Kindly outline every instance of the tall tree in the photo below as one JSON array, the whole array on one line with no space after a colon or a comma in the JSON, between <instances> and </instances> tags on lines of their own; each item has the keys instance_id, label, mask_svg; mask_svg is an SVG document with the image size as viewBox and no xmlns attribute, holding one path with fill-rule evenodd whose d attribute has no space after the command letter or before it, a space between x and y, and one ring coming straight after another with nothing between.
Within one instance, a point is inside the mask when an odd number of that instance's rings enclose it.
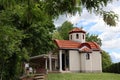
<instances>
[{"instance_id":1,"label":"tall tree","mask_svg":"<svg viewBox=\"0 0 120 80\"><path fill-rule=\"evenodd\" d=\"M65 21L62 25L62 26L57 28L58 31L60 35L64 40L68 40L69 38L69 34L68 34L70 30L74 29L73 28L73 24L67 21Z\"/></svg>"},{"instance_id":2,"label":"tall tree","mask_svg":"<svg viewBox=\"0 0 120 80\"><path fill-rule=\"evenodd\" d=\"M19 66L20 66L21 62L20 61L24 60L27 56L28 55L24 54L25 52L24 48L20 47L21 45L21 43L22 39L26 36L24 36L22 31L16 29L16 28L8 26L0 26L0 80L5 80L9 79L10 80L16 80L17 75L16 77L15 75L16 73L16 75L19 74L19 70L21 73L20 67L16 67Z\"/></svg>"},{"instance_id":3,"label":"tall tree","mask_svg":"<svg viewBox=\"0 0 120 80\"><path fill-rule=\"evenodd\" d=\"M1 50L0 61L0 72L1 80L8 80L6 79L12 80L16 80L17 73L19 73L20 72L18 68L20 68L21 61L25 60L24 59L24 56L21 55L25 54L25 58L26 60L26 55L32 56L42 54L44 54L51 50L53 46L52 41L52 37L51 33L53 32L54 28L53 22L52 20L53 18L58 16L58 14L65 12L69 9L65 9L65 10L58 13L60 9L56 11L52 11L53 7L56 8L52 5L57 5L54 3L55 1L51 2L53 1L50 2L50 0L46 1L28 0L24 1L24 0L19 1L13 0L10 2L7 0L0 0L0 27L3 32L1 32L1 33L0 39L4 41L0 41L2 42L0 52ZM7 44L3 38L4 38L5 34L5 31L8 37L8 39L10 38L11 40L7 40L7 42L9 41L10 43L11 44ZM9 32L11 33L10 35L8 34ZM18 33L21 32L21 34ZM69 5L68 2L67 4ZM20 37L23 36L25 37ZM7 38L6 36L5 39ZM52 4L50 3L52 2ZM50 13L49 11L50 9ZM9 29L10 27L10 31ZM3 54L5 55L2 55Z\"/></svg>"},{"instance_id":4,"label":"tall tree","mask_svg":"<svg viewBox=\"0 0 120 80\"><path fill-rule=\"evenodd\" d=\"M55 40L56 39L63 40L63 38L57 30L53 32L52 35L52 39Z\"/></svg>"},{"instance_id":5,"label":"tall tree","mask_svg":"<svg viewBox=\"0 0 120 80\"><path fill-rule=\"evenodd\" d=\"M107 51L102 51L102 67L104 72L108 66L109 67L112 63L111 58L109 54L110 53L105 52Z\"/></svg>"}]
</instances>

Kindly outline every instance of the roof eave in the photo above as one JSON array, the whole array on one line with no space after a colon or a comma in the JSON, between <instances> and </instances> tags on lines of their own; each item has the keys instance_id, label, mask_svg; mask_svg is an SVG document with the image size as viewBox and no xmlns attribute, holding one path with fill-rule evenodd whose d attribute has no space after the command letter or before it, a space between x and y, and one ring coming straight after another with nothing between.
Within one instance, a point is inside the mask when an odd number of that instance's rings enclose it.
<instances>
[{"instance_id":1,"label":"roof eave","mask_svg":"<svg viewBox=\"0 0 120 80\"><path fill-rule=\"evenodd\" d=\"M59 48L59 50L78 50L80 48Z\"/></svg>"},{"instance_id":2,"label":"roof eave","mask_svg":"<svg viewBox=\"0 0 120 80\"><path fill-rule=\"evenodd\" d=\"M72 31L74 32L69 32L69 34L74 33L87 33L84 31Z\"/></svg>"},{"instance_id":3,"label":"roof eave","mask_svg":"<svg viewBox=\"0 0 120 80\"><path fill-rule=\"evenodd\" d=\"M79 53L92 53L92 51L79 51Z\"/></svg>"},{"instance_id":4,"label":"roof eave","mask_svg":"<svg viewBox=\"0 0 120 80\"><path fill-rule=\"evenodd\" d=\"M99 49L91 49L94 51L102 51Z\"/></svg>"}]
</instances>

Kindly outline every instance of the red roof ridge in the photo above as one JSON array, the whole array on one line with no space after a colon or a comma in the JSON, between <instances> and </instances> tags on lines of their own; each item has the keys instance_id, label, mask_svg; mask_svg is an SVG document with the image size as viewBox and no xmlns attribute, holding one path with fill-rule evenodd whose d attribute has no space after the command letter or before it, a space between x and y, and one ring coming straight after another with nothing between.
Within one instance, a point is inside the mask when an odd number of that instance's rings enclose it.
<instances>
[{"instance_id":1,"label":"red roof ridge","mask_svg":"<svg viewBox=\"0 0 120 80\"><path fill-rule=\"evenodd\" d=\"M84 46L80 48L79 51L84 52L92 52L92 50L86 46Z\"/></svg>"},{"instance_id":2,"label":"red roof ridge","mask_svg":"<svg viewBox=\"0 0 120 80\"><path fill-rule=\"evenodd\" d=\"M74 33L80 32L85 33L87 33L85 31L80 28L76 27L77 28L73 28L70 32L69 30L69 34Z\"/></svg>"}]
</instances>

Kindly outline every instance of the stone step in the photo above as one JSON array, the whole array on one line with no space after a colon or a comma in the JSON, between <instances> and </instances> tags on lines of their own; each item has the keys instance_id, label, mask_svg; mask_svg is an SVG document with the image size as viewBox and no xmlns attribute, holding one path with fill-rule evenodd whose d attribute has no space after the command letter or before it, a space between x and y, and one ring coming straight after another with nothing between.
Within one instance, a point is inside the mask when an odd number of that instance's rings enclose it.
<instances>
[{"instance_id":1,"label":"stone step","mask_svg":"<svg viewBox=\"0 0 120 80\"><path fill-rule=\"evenodd\" d=\"M46 75L44 74L35 74L34 77L35 80L45 80L46 79Z\"/></svg>"},{"instance_id":2,"label":"stone step","mask_svg":"<svg viewBox=\"0 0 120 80\"><path fill-rule=\"evenodd\" d=\"M44 76L37 76L33 78L40 79L44 79L46 77Z\"/></svg>"}]
</instances>

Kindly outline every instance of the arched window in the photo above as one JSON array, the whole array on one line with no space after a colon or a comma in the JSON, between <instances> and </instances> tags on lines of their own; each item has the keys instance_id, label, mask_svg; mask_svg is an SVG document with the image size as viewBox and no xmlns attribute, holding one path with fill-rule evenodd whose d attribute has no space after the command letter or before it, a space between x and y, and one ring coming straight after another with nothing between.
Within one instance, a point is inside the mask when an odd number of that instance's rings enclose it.
<instances>
[{"instance_id":1,"label":"arched window","mask_svg":"<svg viewBox=\"0 0 120 80\"><path fill-rule=\"evenodd\" d=\"M90 58L90 54L88 53L86 53L86 60L89 60Z\"/></svg>"},{"instance_id":2,"label":"arched window","mask_svg":"<svg viewBox=\"0 0 120 80\"><path fill-rule=\"evenodd\" d=\"M83 35L83 40L84 38L84 33Z\"/></svg>"},{"instance_id":3,"label":"arched window","mask_svg":"<svg viewBox=\"0 0 120 80\"><path fill-rule=\"evenodd\" d=\"M72 39L72 34L71 36L71 41Z\"/></svg>"},{"instance_id":4,"label":"arched window","mask_svg":"<svg viewBox=\"0 0 120 80\"><path fill-rule=\"evenodd\" d=\"M76 35L76 39L79 39L79 35L77 33Z\"/></svg>"}]
</instances>

